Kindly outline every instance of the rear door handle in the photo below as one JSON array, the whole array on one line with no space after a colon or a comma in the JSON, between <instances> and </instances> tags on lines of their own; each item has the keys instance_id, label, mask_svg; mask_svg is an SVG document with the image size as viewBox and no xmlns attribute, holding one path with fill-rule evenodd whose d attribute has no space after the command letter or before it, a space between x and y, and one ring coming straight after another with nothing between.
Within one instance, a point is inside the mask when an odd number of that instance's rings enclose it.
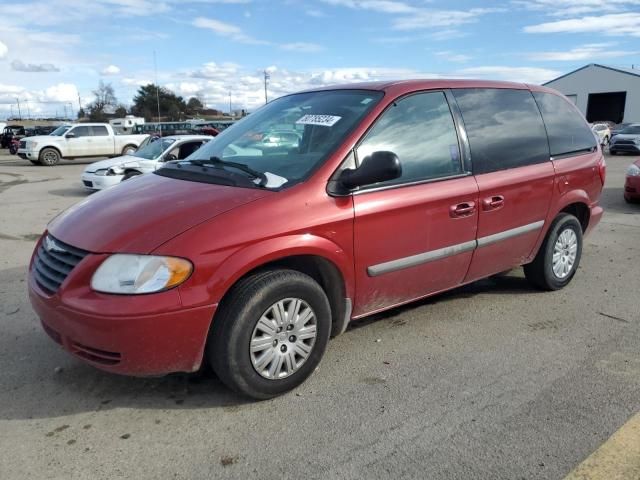
<instances>
[{"instance_id":1,"label":"rear door handle","mask_svg":"<svg viewBox=\"0 0 640 480\"><path fill-rule=\"evenodd\" d=\"M456 218L467 217L471 215L475 212L476 204L472 201L467 201L469 202L464 202L450 207L450 217Z\"/></svg>"},{"instance_id":2,"label":"rear door handle","mask_svg":"<svg viewBox=\"0 0 640 480\"><path fill-rule=\"evenodd\" d=\"M490 197L483 199L483 210L487 211L501 209L504 205L504 196L500 195Z\"/></svg>"}]
</instances>

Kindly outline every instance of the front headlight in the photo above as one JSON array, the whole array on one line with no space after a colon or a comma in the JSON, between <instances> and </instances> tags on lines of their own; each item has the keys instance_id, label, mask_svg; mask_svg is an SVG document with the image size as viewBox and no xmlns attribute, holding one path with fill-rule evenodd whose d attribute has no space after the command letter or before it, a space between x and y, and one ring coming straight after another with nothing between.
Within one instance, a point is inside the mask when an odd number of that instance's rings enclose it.
<instances>
[{"instance_id":1,"label":"front headlight","mask_svg":"<svg viewBox=\"0 0 640 480\"><path fill-rule=\"evenodd\" d=\"M628 168L626 174L628 176L640 176L640 167L635 164L631 164Z\"/></svg>"},{"instance_id":2,"label":"front headlight","mask_svg":"<svg viewBox=\"0 0 640 480\"><path fill-rule=\"evenodd\" d=\"M111 176L120 175L124 173L124 171L121 167L117 166L116 166L105 169L100 169L95 171L94 174L100 176Z\"/></svg>"},{"instance_id":3,"label":"front headlight","mask_svg":"<svg viewBox=\"0 0 640 480\"><path fill-rule=\"evenodd\" d=\"M114 254L107 258L94 273L91 282L91 288L97 292L120 294L142 294L163 291L177 286L187 280L193 269L193 265L187 260L181 258L146 255L122 254Z\"/></svg>"},{"instance_id":4,"label":"front headlight","mask_svg":"<svg viewBox=\"0 0 640 480\"><path fill-rule=\"evenodd\" d=\"M36 142L28 142L25 144L25 148L30 149L35 149L37 147L38 143Z\"/></svg>"}]
</instances>

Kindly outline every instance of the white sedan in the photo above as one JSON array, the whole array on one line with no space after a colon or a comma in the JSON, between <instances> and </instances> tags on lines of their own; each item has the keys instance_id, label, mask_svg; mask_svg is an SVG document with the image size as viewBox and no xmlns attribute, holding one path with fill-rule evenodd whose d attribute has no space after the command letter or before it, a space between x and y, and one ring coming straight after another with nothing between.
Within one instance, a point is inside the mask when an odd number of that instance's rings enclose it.
<instances>
[{"instance_id":1,"label":"white sedan","mask_svg":"<svg viewBox=\"0 0 640 480\"><path fill-rule=\"evenodd\" d=\"M604 146L608 145L611 138L611 131L608 124L604 123L595 123L591 125L591 127L593 132L596 137L601 145Z\"/></svg>"},{"instance_id":2,"label":"white sedan","mask_svg":"<svg viewBox=\"0 0 640 480\"><path fill-rule=\"evenodd\" d=\"M92 191L101 190L118 184L122 181L127 180L134 176L155 171L160 168L168 161L184 159L200 148L204 144L213 139L211 136L197 135L177 135L159 138L146 144L131 155L126 155L93 163L86 167L81 177L84 187Z\"/></svg>"}]
</instances>

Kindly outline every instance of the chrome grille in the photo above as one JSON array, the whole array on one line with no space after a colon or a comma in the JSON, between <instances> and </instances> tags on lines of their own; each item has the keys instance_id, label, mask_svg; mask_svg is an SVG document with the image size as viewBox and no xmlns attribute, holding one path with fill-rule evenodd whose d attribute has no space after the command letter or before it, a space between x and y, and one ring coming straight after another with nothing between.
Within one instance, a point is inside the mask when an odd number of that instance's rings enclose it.
<instances>
[{"instance_id":1,"label":"chrome grille","mask_svg":"<svg viewBox=\"0 0 640 480\"><path fill-rule=\"evenodd\" d=\"M26 141L22 140L19 144L19 148L23 149L26 148Z\"/></svg>"},{"instance_id":2,"label":"chrome grille","mask_svg":"<svg viewBox=\"0 0 640 480\"><path fill-rule=\"evenodd\" d=\"M73 269L89 252L73 247L62 242L47 234L39 247L34 261L33 272L37 283L45 290L51 293L55 293Z\"/></svg>"}]
</instances>

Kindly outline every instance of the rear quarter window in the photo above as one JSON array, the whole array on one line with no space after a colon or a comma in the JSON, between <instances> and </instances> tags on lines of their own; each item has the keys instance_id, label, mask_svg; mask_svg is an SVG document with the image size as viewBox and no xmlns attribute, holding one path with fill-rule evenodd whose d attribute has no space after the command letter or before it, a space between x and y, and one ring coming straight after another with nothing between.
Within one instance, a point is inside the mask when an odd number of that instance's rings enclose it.
<instances>
[{"instance_id":1,"label":"rear quarter window","mask_svg":"<svg viewBox=\"0 0 640 480\"><path fill-rule=\"evenodd\" d=\"M456 89L452 91L460 108L469 141L472 159L473 170L474 174L480 174L541 163L549 161L549 150L546 133L542 119L531 92L527 90L473 88L475 89Z\"/></svg>"},{"instance_id":2,"label":"rear quarter window","mask_svg":"<svg viewBox=\"0 0 640 480\"><path fill-rule=\"evenodd\" d=\"M596 140L591 130L579 112L570 102L555 94L539 92L534 92L534 97L539 107L546 126L549 142L551 156L556 157L580 153L596 148Z\"/></svg>"}]
</instances>

